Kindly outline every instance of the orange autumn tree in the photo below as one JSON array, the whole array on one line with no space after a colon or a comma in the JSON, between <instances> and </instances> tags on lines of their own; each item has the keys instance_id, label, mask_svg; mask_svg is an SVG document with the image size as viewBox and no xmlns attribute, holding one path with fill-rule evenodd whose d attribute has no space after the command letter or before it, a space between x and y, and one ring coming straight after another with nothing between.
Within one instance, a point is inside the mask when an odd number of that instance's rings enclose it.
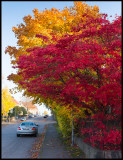
<instances>
[{"instance_id":1,"label":"orange autumn tree","mask_svg":"<svg viewBox=\"0 0 123 160\"><path fill-rule=\"evenodd\" d=\"M24 17L23 19L24 23L19 24L17 27L13 27L13 32L14 32L17 39L18 39L17 43L18 47L14 47L10 46L7 47L5 53L9 54L11 58L11 64L16 65L16 63L20 55L28 55L31 53L26 51L28 48L39 47L45 47L49 44L52 43L52 44L57 42L60 38L65 36L67 34L73 35L74 34L81 34L82 30L78 31L78 25L87 24L88 21L90 24L90 17L96 18L101 16L102 14L99 13L99 9L98 6L88 6L87 4L80 1L75 1L73 6L69 8L65 7L63 10L59 10L54 8L48 9L50 10L46 9L43 11L39 12L38 9L34 9L33 12L33 17L30 15ZM10 74L12 75L9 75L8 79L13 81L18 86L17 89L19 90L23 89L25 90L24 94L30 96L34 97L38 97L41 95L33 95L29 93L24 85L23 86L18 83L19 80L23 80L23 76L15 74ZM41 98L40 96L41 101L45 101ZM85 14L89 16L84 16ZM91 25L93 26L93 22ZM87 28L87 26L84 27Z\"/></svg>"},{"instance_id":2,"label":"orange autumn tree","mask_svg":"<svg viewBox=\"0 0 123 160\"><path fill-rule=\"evenodd\" d=\"M16 61L17 61L20 55L28 55L31 53L26 51L28 48L39 47L46 47L49 43L55 44L60 38L65 36L67 34L71 35L76 34L81 34L82 30L78 31L78 25L86 24L90 22L91 17L92 17L96 18L102 16L100 15L98 6L88 6L86 3L80 2L75 1L73 6L69 8L66 7L62 10L61 11L54 8L48 10L46 9L43 11L39 12L38 9L34 9L33 12L33 17L30 15L24 17L23 19L24 23L19 24L17 27L13 27L13 32L14 32L17 39L18 39L17 43L18 47L14 47L8 46L6 50L6 53L8 53L12 59L10 64L16 65ZM48 98L49 99L45 99L39 94L33 94L29 92L25 86L18 83L20 79L21 80L23 81L23 76L21 75L15 74L11 74L8 78L8 79L13 81L18 86L17 89L19 91L23 89L24 89L24 95L26 95L34 98L34 102L40 103L42 102L47 103L54 108L54 106L49 104L52 104L52 99ZM93 26L93 23L90 24ZM85 15L85 14L89 16L85 16ZM85 26L86 28L89 26ZM20 71L20 69L17 70Z\"/></svg>"}]
</instances>

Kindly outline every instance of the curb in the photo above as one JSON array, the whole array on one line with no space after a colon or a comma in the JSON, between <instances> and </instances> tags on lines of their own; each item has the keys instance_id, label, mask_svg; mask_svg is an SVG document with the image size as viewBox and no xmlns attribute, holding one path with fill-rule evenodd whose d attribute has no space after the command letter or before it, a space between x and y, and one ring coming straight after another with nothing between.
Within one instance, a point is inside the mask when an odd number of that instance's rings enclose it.
<instances>
[{"instance_id":1,"label":"curb","mask_svg":"<svg viewBox=\"0 0 123 160\"><path fill-rule=\"evenodd\" d=\"M44 143L46 135L47 127L48 129L48 123L45 130L45 135L44 135L42 143L40 149L40 151L39 151L37 159L41 159L41 154L43 150Z\"/></svg>"},{"instance_id":2,"label":"curb","mask_svg":"<svg viewBox=\"0 0 123 160\"><path fill-rule=\"evenodd\" d=\"M48 125L47 123L44 127L43 131L40 136L40 138L39 136L36 142L36 144L35 142L32 148L29 152L31 152L31 157L29 158L34 159L40 158L39 155L42 150L42 146L43 146L46 133L46 132Z\"/></svg>"}]
</instances>

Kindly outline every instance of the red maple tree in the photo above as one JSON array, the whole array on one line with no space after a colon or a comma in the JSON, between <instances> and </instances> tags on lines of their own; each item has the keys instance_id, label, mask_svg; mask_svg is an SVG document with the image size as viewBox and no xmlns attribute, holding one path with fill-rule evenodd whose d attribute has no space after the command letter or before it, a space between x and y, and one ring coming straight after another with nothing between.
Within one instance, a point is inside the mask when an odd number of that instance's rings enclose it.
<instances>
[{"instance_id":1,"label":"red maple tree","mask_svg":"<svg viewBox=\"0 0 123 160\"><path fill-rule=\"evenodd\" d=\"M22 74L24 78L23 81L19 81L20 84L27 88L28 92L39 94L46 99L49 98L63 105L68 105L69 103L71 108L78 107L85 108L91 111L95 115L91 118L98 118L98 120L111 119L121 119L121 71L122 73L121 64L121 17L116 17L113 23L106 19L107 15L102 16L104 17L98 18L90 17L90 23L85 24L81 23L76 27L71 28L75 31L75 35L67 35L67 34L57 41L57 44L50 44L44 48L38 47L26 50L32 54L26 56L24 55L19 57L18 64L15 68L19 68L18 74ZM35 35L38 37L42 38L41 36ZM46 41L48 39L45 37Z\"/></svg>"}]
</instances>

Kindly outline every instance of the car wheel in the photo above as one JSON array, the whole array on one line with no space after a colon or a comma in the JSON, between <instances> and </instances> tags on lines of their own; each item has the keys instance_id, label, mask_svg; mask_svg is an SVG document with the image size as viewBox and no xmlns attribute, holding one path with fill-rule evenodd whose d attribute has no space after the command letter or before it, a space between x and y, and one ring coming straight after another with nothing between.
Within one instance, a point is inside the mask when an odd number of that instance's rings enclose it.
<instances>
[{"instance_id":1,"label":"car wheel","mask_svg":"<svg viewBox=\"0 0 123 160\"><path fill-rule=\"evenodd\" d=\"M17 137L20 137L20 134L17 134Z\"/></svg>"}]
</instances>

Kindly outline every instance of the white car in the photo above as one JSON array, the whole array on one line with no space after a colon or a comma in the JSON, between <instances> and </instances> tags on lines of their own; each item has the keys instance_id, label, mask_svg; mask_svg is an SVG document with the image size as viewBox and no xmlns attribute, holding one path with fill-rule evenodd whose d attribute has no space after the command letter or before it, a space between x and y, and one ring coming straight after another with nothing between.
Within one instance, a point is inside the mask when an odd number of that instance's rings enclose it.
<instances>
[{"instance_id":1,"label":"white car","mask_svg":"<svg viewBox=\"0 0 123 160\"><path fill-rule=\"evenodd\" d=\"M26 119L26 117L22 117L21 120L21 121L25 121Z\"/></svg>"}]
</instances>

